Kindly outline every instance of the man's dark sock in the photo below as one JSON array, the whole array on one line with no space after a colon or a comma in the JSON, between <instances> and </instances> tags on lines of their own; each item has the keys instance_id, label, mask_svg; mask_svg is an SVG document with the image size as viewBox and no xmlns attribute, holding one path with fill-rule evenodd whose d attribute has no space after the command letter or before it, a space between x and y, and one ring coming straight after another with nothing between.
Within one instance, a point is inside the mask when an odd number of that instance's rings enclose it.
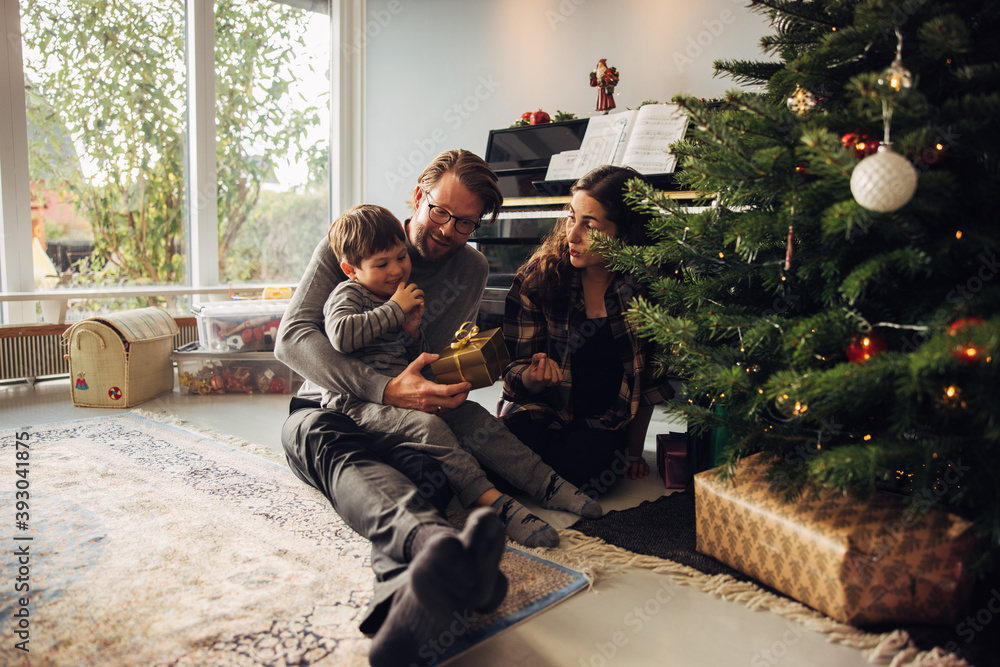
<instances>
[{"instance_id":1,"label":"man's dark sock","mask_svg":"<svg viewBox=\"0 0 1000 667\"><path fill-rule=\"evenodd\" d=\"M460 537L470 560L479 564L485 578L491 571L497 574L492 594L474 602L474 608L477 612L486 613L496 608L506 596L508 584L507 578L498 568L505 546L505 532L500 522L495 519L495 515L487 508L480 508L471 513Z\"/></svg>"},{"instance_id":2,"label":"man's dark sock","mask_svg":"<svg viewBox=\"0 0 1000 667\"><path fill-rule=\"evenodd\" d=\"M406 558L411 562L417 554L420 553L432 537L440 533L458 535L458 530L449 524L429 523L424 523L419 525L408 535L404 549Z\"/></svg>"},{"instance_id":3,"label":"man's dark sock","mask_svg":"<svg viewBox=\"0 0 1000 667\"><path fill-rule=\"evenodd\" d=\"M479 509L471 514L461 535L439 530L423 542L410 566L409 579L394 596L388 615L374 638L369 656L372 667L393 667L425 662L440 656L452 642L470 626L472 610L496 607L502 600L498 587L506 591L506 580L498 570L504 544L503 532L494 513L486 509Z\"/></svg>"}]
</instances>

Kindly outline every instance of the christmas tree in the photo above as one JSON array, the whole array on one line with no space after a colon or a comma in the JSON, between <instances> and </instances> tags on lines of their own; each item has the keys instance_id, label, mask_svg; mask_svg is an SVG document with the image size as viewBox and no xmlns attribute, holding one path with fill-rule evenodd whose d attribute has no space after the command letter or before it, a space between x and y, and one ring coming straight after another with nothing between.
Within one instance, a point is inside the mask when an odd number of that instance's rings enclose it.
<instances>
[{"instance_id":1,"label":"christmas tree","mask_svg":"<svg viewBox=\"0 0 1000 667\"><path fill-rule=\"evenodd\" d=\"M629 195L633 207L652 214L650 247L628 247L603 239L615 268L648 277L651 298L635 302L632 315L644 336L659 344L658 362L681 377L685 391L668 409L684 415L692 432L716 430L729 436L721 474L731 474L740 457L764 451L774 491L791 500L815 485L863 495L877 488L908 494L914 512L936 506L975 519L986 544L982 567L1000 544L1000 387L997 340L1000 321L999 137L995 121L1000 113L1000 3L989 1L765 0L752 5L770 17L775 34L762 40L764 53L779 59L771 62L716 62L716 70L742 86L715 103L681 95L673 100L689 114L691 131L673 149L680 159L679 186L701 194L694 206L635 182Z\"/></svg>"}]
</instances>

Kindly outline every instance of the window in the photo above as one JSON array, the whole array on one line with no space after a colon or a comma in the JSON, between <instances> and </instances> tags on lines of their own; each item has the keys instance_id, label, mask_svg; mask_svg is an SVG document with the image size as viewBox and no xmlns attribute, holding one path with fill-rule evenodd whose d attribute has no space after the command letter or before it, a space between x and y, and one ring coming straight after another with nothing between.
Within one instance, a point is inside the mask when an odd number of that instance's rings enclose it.
<instances>
[{"instance_id":1,"label":"window","mask_svg":"<svg viewBox=\"0 0 1000 667\"><path fill-rule=\"evenodd\" d=\"M225 281L294 282L299 278L316 244L330 224L329 169L329 20L328 15L283 4L253 0L217 0L216 5L216 108L220 279Z\"/></svg>"},{"instance_id":2,"label":"window","mask_svg":"<svg viewBox=\"0 0 1000 667\"><path fill-rule=\"evenodd\" d=\"M140 0L26 0L21 2L23 57L27 118L36 288L50 289L58 281L84 287L148 283L169 285L185 282L185 150L186 128L185 21L183 4Z\"/></svg>"},{"instance_id":3,"label":"window","mask_svg":"<svg viewBox=\"0 0 1000 667\"><path fill-rule=\"evenodd\" d=\"M189 231L188 209L192 200L213 197L217 219L218 280L208 274L205 284L295 282L330 220L331 28L330 0L301 1L215 0L214 50L200 51L187 44L188 22L203 17L181 3L142 0L20 0L22 62L27 112L27 160L30 185L32 263L35 291L71 287L92 292L121 287L158 294L154 286L191 286L192 244L200 242ZM190 192L187 166L198 147L189 146L189 57L215 60L215 192ZM184 308L169 297L143 295L109 302L103 298L71 302L76 318L97 310L155 304ZM0 265L28 248L5 248ZM5 206L2 226L26 223L12 220Z\"/></svg>"}]
</instances>

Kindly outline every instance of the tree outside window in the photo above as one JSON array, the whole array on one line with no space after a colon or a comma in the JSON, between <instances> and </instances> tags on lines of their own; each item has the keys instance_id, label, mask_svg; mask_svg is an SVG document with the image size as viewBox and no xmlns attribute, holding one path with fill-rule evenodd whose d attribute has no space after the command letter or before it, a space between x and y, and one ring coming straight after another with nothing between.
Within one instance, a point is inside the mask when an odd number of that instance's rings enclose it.
<instances>
[{"instance_id":1,"label":"tree outside window","mask_svg":"<svg viewBox=\"0 0 1000 667\"><path fill-rule=\"evenodd\" d=\"M33 206L41 244L56 245L61 238L92 244L92 251L73 265L72 283L82 285L182 284L187 280L186 187L185 179L187 107L185 13L184 2L143 0L26 0L21 4ZM218 0L215 10L216 111L220 280L285 281L296 279L329 219L327 127L329 88L326 72L329 38L327 17L283 4L256 0ZM54 222L53 208L73 206L72 222Z\"/></svg>"}]
</instances>

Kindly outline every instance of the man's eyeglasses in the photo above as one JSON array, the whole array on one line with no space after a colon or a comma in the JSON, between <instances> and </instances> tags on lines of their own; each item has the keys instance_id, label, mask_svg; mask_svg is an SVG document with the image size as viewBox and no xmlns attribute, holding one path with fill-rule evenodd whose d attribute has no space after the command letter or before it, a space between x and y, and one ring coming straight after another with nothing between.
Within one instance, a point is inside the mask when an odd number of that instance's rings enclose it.
<instances>
[{"instance_id":1,"label":"man's eyeglasses","mask_svg":"<svg viewBox=\"0 0 1000 667\"><path fill-rule=\"evenodd\" d=\"M428 194L425 190L423 195L427 196L429 216L430 220L439 225L445 225L451 220L455 221L455 230L460 233L467 235L471 234L480 227L480 222L465 218L459 218L453 215L446 209L438 205L432 204Z\"/></svg>"}]
</instances>

